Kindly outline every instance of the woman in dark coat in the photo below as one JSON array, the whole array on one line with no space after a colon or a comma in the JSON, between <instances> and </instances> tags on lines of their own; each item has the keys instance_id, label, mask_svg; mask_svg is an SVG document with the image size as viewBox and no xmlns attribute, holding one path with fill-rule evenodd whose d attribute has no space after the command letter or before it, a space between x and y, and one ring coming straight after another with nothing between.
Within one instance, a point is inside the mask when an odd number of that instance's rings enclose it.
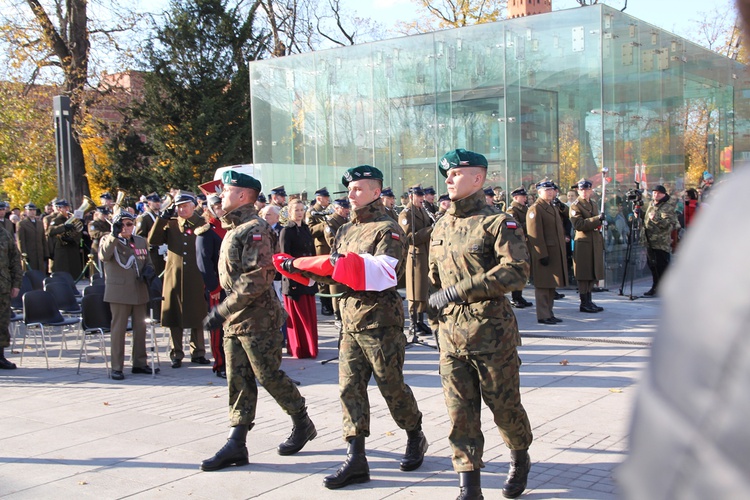
<instances>
[{"instance_id":1,"label":"woman in dark coat","mask_svg":"<svg viewBox=\"0 0 750 500\"><path fill-rule=\"evenodd\" d=\"M284 306L289 316L287 320L287 332L289 353L296 358L317 358L318 352L317 316L315 301L316 286L304 286L283 276L282 281L282 293L284 297ZM316 254L312 235L307 225L303 222L305 213L304 204L298 200L293 200L288 206L289 222L282 230L280 234L280 251L296 257L312 256Z\"/></svg>"}]
</instances>

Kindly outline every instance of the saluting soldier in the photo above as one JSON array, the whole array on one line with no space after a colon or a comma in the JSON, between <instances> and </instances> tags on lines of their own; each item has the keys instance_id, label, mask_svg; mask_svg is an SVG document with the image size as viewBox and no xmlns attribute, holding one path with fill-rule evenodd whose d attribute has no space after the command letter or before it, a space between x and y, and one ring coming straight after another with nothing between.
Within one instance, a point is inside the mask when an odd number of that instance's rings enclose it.
<instances>
[{"instance_id":1,"label":"saluting soldier","mask_svg":"<svg viewBox=\"0 0 750 500\"><path fill-rule=\"evenodd\" d=\"M604 310L592 302L592 294L595 284L604 277L604 262L603 258L604 246L601 229L605 216L591 200L592 191L592 183L584 178L577 182L578 192L578 198L571 204L569 211L571 224L575 230L575 243L573 250L574 271L579 290L580 302L579 311L587 313L596 313Z\"/></svg>"},{"instance_id":2,"label":"saluting soldier","mask_svg":"<svg viewBox=\"0 0 750 500\"><path fill-rule=\"evenodd\" d=\"M528 211L527 200L528 193L524 187L520 187L512 191L511 194L513 200L507 212L512 215L523 231L525 242L527 233L526 224L526 216ZM518 308L532 307L533 303L526 300L523 296L523 288L512 292L511 297L511 305Z\"/></svg>"},{"instance_id":3,"label":"saluting soldier","mask_svg":"<svg viewBox=\"0 0 750 500\"><path fill-rule=\"evenodd\" d=\"M52 272L63 271L69 273L75 280L81 273L82 267L80 247L82 235L81 226L75 223L68 223L70 205L65 199L55 201L56 213L49 220L49 225L47 229L47 237L51 244Z\"/></svg>"},{"instance_id":4,"label":"saluting soldier","mask_svg":"<svg viewBox=\"0 0 750 500\"><path fill-rule=\"evenodd\" d=\"M528 210L526 219L527 233L531 262L531 270L534 282L536 303L536 312L538 323L552 325L562 322L562 319L555 317L553 311L556 287L566 286L568 280L565 247L565 236L560 212L552 203L556 196L556 187L553 182L545 179L536 185L538 196L537 200Z\"/></svg>"},{"instance_id":5,"label":"saluting soldier","mask_svg":"<svg viewBox=\"0 0 750 500\"><path fill-rule=\"evenodd\" d=\"M409 188L409 202L405 209L399 214L399 223L407 238L406 291L411 321L410 330L413 334L419 332L424 335L431 335L432 331L424 322L424 314L427 310L427 303L429 296L428 265L430 237L433 231L434 223L433 217L423 206L425 193L419 185Z\"/></svg>"},{"instance_id":6,"label":"saluting soldier","mask_svg":"<svg viewBox=\"0 0 750 500\"><path fill-rule=\"evenodd\" d=\"M399 225L386 214L381 198L383 175L380 169L367 165L347 169L342 179L353 211L351 221L339 228L332 249L333 274L329 276L307 273L316 280L334 281L348 286L340 299L342 322L339 362L339 385L343 416L343 436L347 443L347 458L338 470L324 479L324 487L334 489L369 481L370 475L365 450L365 438L370 435L370 410L367 385L373 375L397 425L407 432L407 447L399 467L405 472L421 467L428 444L421 427L422 415L410 387L405 384L403 376L404 352L406 340L403 333L404 319L402 300L396 288L397 278L403 271L406 238ZM280 267L287 273L299 272L294 266L295 259L284 260Z\"/></svg>"},{"instance_id":7,"label":"saluting soldier","mask_svg":"<svg viewBox=\"0 0 750 500\"><path fill-rule=\"evenodd\" d=\"M37 208L35 204L31 203L27 203L24 207L26 217L19 221L17 231L17 241L20 252L25 255L26 262L31 269L47 272L47 260L49 256L45 233L42 221L37 216Z\"/></svg>"},{"instance_id":8,"label":"saluting soldier","mask_svg":"<svg viewBox=\"0 0 750 500\"><path fill-rule=\"evenodd\" d=\"M161 325L170 328L172 345L170 356L173 368L180 368L184 357L183 344L183 329L190 329L191 362L203 365L212 364L205 356L205 342L202 322L207 312L207 305L203 297L204 286L203 279L197 264L195 229L203 225L203 220L195 212L197 200L193 193L186 191L179 191L174 200L174 206L165 208L160 214L149 235L148 241L151 246L167 245L168 251L163 281L164 302L161 312Z\"/></svg>"},{"instance_id":9,"label":"saluting soldier","mask_svg":"<svg viewBox=\"0 0 750 500\"><path fill-rule=\"evenodd\" d=\"M291 455L301 450L306 443L317 436L317 431L307 412L305 401L293 381L280 369L282 340L280 328L286 317L272 287L275 271L272 260L279 247L277 235L267 222L258 216L254 204L262 184L250 175L228 170L223 173L222 209L226 212L222 218L222 225L227 231L222 241L219 259L219 281L227 297L212 310L204 320L204 329L211 330L224 326L224 349L226 356L226 371L229 394L229 416L231 429L226 444L212 457L202 462L201 469L205 471L216 471L232 465L246 465L249 460L246 444L247 433L254 426L257 406L258 385L262 385L292 419L294 426L288 439L279 445L277 451L281 455Z\"/></svg>"},{"instance_id":10,"label":"saluting soldier","mask_svg":"<svg viewBox=\"0 0 750 500\"><path fill-rule=\"evenodd\" d=\"M349 221L350 204L347 198L342 198L333 201L333 207L334 213L326 217L326 226L324 230L325 238L330 248L334 241L339 228ZM329 285L329 290L332 295L336 295L345 291L346 287L338 283ZM338 297L333 297L333 302L334 316L337 321L341 321L340 306Z\"/></svg>"},{"instance_id":11,"label":"saluting soldier","mask_svg":"<svg viewBox=\"0 0 750 500\"><path fill-rule=\"evenodd\" d=\"M159 216L159 212L161 209L161 198L157 193L153 192L146 196L146 200L147 204L142 214L136 218L135 234L147 239L152 228ZM164 254L159 252L159 246L153 245L149 245L149 253L152 264L154 267L157 275L161 275L164 270L165 264Z\"/></svg>"},{"instance_id":12,"label":"saluting soldier","mask_svg":"<svg viewBox=\"0 0 750 500\"><path fill-rule=\"evenodd\" d=\"M396 202L395 195L390 187L387 187L382 190L381 195L381 199L383 204L385 208L386 214L390 216L393 220L398 222L398 216L399 212L396 207Z\"/></svg>"},{"instance_id":13,"label":"saluting soldier","mask_svg":"<svg viewBox=\"0 0 750 500\"><path fill-rule=\"evenodd\" d=\"M435 226L430 243L430 281L439 290L430 296L430 305L439 311L440 376L451 425L449 439L453 453L453 467L459 475L460 499L482 499L480 470L483 466L484 437L482 433L481 402L485 401L506 445L510 450L510 469L502 491L505 498L516 498L525 490L531 465L528 449L533 439L529 419L521 402L518 347L521 341L516 318L505 297L505 293L524 288L529 271L527 246L520 225L507 214L487 205L482 186L486 178L488 163L483 155L461 148L444 154L438 168L445 178L452 206Z\"/></svg>"},{"instance_id":14,"label":"saluting soldier","mask_svg":"<svg viewBox=\"0 0 750 500\"><path fill-rule=\"evenodd\" d=\"M315 250L316 255L326 255L330 254L330 246L325 237L326 219L330 212L329 208L330 204L330 194L325 186L315 191L315 203L311 205L306 214L306 223L313 237ZM321 308L321 315L328 316L335 314L331 296L326 297L320 296ZM330 295L330 290L328 284L318 283L318 289L321 294Z\"/></svg>"}]
</instances>

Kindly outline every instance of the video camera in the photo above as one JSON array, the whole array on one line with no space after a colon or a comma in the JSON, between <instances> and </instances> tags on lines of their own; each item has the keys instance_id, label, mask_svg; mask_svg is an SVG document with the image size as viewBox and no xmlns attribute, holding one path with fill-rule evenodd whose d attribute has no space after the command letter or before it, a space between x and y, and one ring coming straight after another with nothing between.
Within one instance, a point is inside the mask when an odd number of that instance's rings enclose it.
<instances>
[{"instance_id":1,"label":"video camera","mask_svg":"<svg viewBox=\"0 0 750 500\"><path fill-rule=\"evenodd\" d=\"M634 206L639 207L643 205L644 203L642 196L643 194L643 190L638 189L640 184L636 181L636 188L631 189L626 192L626 197L627 201L631 202Z\"/></svg>"}]
</instances>

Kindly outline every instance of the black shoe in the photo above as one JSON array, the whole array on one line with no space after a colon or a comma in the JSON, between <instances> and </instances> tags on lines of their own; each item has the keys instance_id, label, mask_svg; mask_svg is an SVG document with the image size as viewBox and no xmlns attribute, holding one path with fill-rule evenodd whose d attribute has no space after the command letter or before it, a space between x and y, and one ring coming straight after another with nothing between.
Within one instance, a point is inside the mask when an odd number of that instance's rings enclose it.
<instances>
[{"instance_id":1,"label":"black shoe","mask_svg":"<svg viewBox=\"0 0 750 500\"><path fill-rule=\"evenodd\" d=\"M16 365L8 360L4 357L0 357L0 369L4 369L9 370L16 369L17 367Z\"/></svg>"},{"instance_id":2,"label":"black shoe","mask_svg":"<svg viewBox=\"0 0 750 500\"><path fill-rule=\"evenodd\" d=\"M321 310L321 315L326 316L332 316L334 313L333 309L328 307L323 307L322 305Z\"/></svg>"},{"instance_id":3,"label":"black shoe","mask_svg":"<svg viewBox=\"0 0 750 500\"><path fill-rule=\"evenodd\" d=\"M511 298L510 303L513 307L521 309L527 307L525 304L519 301L512 299Z\"/></svg>"},{"instance_id":4,"label":"black shoe","mask_svg":"<svg viewBox=\"0 0 750 500\"><path fill-rule=\"evenodd\" d=\"M652 297L656 295L656 291L655 288L652 287L652 288L643 294L646 297Z\"/></svg>"},{"instance_id":5,"label":"black shoe","mask_svg":"<svg viewBox=\"0 0 750 500\"><path fill-rule=\"evenodd\" d=\"M352 484L364 483L370 480L369 468L364 449L365 439L363 435L355 438L350 439L347 450L347 458L337 472L324 478L323 485L329 489L337 489Z\"/></svg>"},{"instance_id":6,"label":"black shoe","mask_svg":"<svg viewBox=\"0 0 750 500\"><path fill-rule=\"evenodd\" d=\"M428 447L428 443L421 429L410 431L407 432L407 444L405 453L400 463L400 470L405 471L411 471L417 469L422 465L424 457Z\"/></svg>"},{"instance_id":7,"label":"black shoe","mask_svg":"<svg viewBox=\"0 0 750 500\"><path fill-rule=\"evenodd\" d=\"M281 443L277 449L278 454L283 456L295 454L303 448L306 444L317 436L317 431L307 412L305 407L298 415L292 415L293 427L290 435L285 442Z\"/></svg>"},{"instance_id":8,"label":"black shoe","mask_svg":"<svg viewBox=\"0 0 750 500\"><path fill-rule=\"evenodd\" d=\"M201 365L205 365L212 364L212 362L204 357L205 356L201 356L197 358L191 358L191 363L199 364Z\"/></svg>"},{"instance_id":9,"label":"black shoe","mask_svg":"<svg viewBox=\"0 0 750 500\"><path fill-rule=\"evenodd\" d=\"M550 319L556 323L562 323L563 321L562 319L558 318L553 315Z\"/></svg>"},{"instance_id":10,"label":"black shoe","mask_svg":"<svg viewBox=\"0 0 750 500\"><path fill-rule=\"evenodd\" d=\"M111 379L114 380L124 380L124 375L122 371L112 371L111 374Z\"/></svg>"},{"instance_id":11,"label":"black shoe","mask_svg":"<svg viewBox=\"0 0 750 500\"><path fill-rule=\"evenodd\" d=\"M538 323L543 324L551 325L555 325L558 323L551 318L546 318L548 319L538 319Z\"/></svg>"},{"instance_id":12,"label":"black shoe","mask_svg":"<svg viewBox=\"0 0 750 500\"><path fill-rule=\"evenodd\" d=\"M554 300L560 300L564 298L565 298L565 294L562 294L556 291L555 293Z\"/></svg>"},{"instance_id":13,"label":"black shoe","mask_svg":"<svg viewBox=\"0 0 750 500\"><path fill-rule=\"evenodd\" d=\"M417 326L418 335L423 336L432 336L433 334L432 330L423 322L418 322L416 326Z\"/></svg>"},{"instance_id":14,"label":"black shoe","mask_svg":"<svg viewBox=\"0 0 750 500\"><path fill-rule=\"evenodd\" d=\"M526 307L532 307L533 305L533 303L527 300L522 297L521 300L522 304Z\"/></svg>"},{"instance_id":15,"label":"black shoe","mask_svg":"<svg viewBox=\"0 0 750 500\"><path fill-rule=\"evenodd\" d=\"M173 368L181 368L182 364L182 361L180 360L173 360L171 366Z\"/></svg>"},{"instance_id":16,"label":"black shoe","mask_svg":"<svg viewBox=\"0 0 750 500\"><path fill-rule=\"evenodd\" d=\"M215 372L217 377L225 379L227 378L226 371L224 370L219 370Z\"/></svg>"},{"instance_id":17,"label":"black shoe","mask_svg":"<svg viewBox=\"0 0 750 500\"><path fill-rule=\"evenodd\" d=\"M511 450L511 461L508 475L503 487L502 493L505 498L516 498L521 495L526 488L527 480L531 465L530 458L527 450Z\"/></svg>"},{"instance_id":18,"label":"black shoe","mask_svg":"<svg viewBox=\"0 0 750 500\"><path fill-rule=\"evenodd\" d=\"M468 472L459 472L459 479L460 493L456 500L482 500L484 499L481 488L481 477L480 469Z\"/></svg>"},{"instance_id":19,"label":"black shoe","mask_svg":"<svg viewBox=\"0 0 750 500\"><path fill-rule=\"evenodd\" d=\"M582 298L581 303L579 307L579 311L585 313L598 313L599 309L596 308L583 297Z\"/></svg>"},{"instance_id":20,"label":"black shoe","mask_svg":"<svg viewBox=\"0 0 750 500\"><path fill-rule=\"evenodd\" d=\"M239 425L231 429L226 443L214 456L202 462L200 469L204 471L214 471L223 469L232 465L241 466L249 464L248 453L246 446L246 437L250 426L246 425Z\"/></svg>"},{"instance_id":21,"label":"black shoe","mask_svg":"<svg viewBox=\"0 0 750 500\"><path fill-rule=\"evenodd\" d=\"M158 374L160 372L160 368L156 368L153 372L151 368L152 367L147 366L145 367L133 367L132 369L132 373L135 374L145 374L152 375L154 372Z\"/></svg>"}]
</instances>

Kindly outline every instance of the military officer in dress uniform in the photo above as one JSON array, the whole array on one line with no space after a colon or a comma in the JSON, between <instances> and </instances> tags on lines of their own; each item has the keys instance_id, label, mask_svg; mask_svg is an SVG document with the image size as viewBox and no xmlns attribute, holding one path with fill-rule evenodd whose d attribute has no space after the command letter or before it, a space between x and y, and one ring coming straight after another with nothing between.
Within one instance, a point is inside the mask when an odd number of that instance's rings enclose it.
<instances>
[{"instance_id":1,"label":"military officer in dress uniform","mask_svg":"<svg viewBox=\"0 0 750 500\"><path fill-rule=\"evenodd\" d=\"M395 195L390 187L387 187L382 190L381 195L381 199L385 208L386 213L395 221L398 221L398 216L399 212L396 207L396 202Z\"/></svg>"},{"instance_id":2,"label":"military officer in dress uniform","mask_svg":"<svg viewBox=\"0 0 750 500\"><path fill-rule=\"evenodd\" d=\"M270 204L283 208L286 204L286 200L287 194L283 185L271 189L269 196L270 196Z\"/></svg>"},{"instance_id":3,"label":"military officer in dress uniform","mask_svg":"<svg viewBox=\"0 0 750 500\"><path fill-rule=\"evenodd\" d=\"M333 205L334 213L326 217L324 233L329 249L333 243L338 229L346 223L349 218L350 204L347 198L343 198L334 200ZM345 292L346 286L339 284L333 284L329 286L330 294L335 295ZM341 321L341 316L339 306L339 299L333 296L333 302L334 316L337 321Z\"/></svg>"},{"instance_id":4,"label":"military officer in dress uniform","mask_svg":"<svg viewBox=\"0 0 750 500\"><path fill-rule=\"evenodd\" d=\"M76 224L67 222L70 217L69 212L70 205L66 200L60 199L55 202L56 211L54 216L50 218L46 237L51 243L52 272L62 271L67 272L75 279L81 274L82 268L81 253L80 248L82 235L81 228Z\"/></svg>"},{"instance_id":5,"label":"military officer in dress uniform","mask_svg":"<svg viewBox=\"0 0 750 500\"><path fill-rule=\"evenodd\" d=\"M8 231L11 235L15 235L16 231L16 227L14 223L8 218L10 206L7 202L0 201L0 226Z\"/></svg>"},{"instance_id":6,"label":"military officer in dress uniform","mask_svg":"<svg viewBox=\"0 0 750 500\"><path fill-rule=\"evenodd\" d=\"M511 195L513 200L507 212L512 215L521 228L524 234L524 239L526 239L526 216L528 211L527 200L527 193L524 187L522 186L512 191ZM526 300L522 295L523 289L512 291L511 305L518 308L532 307L533 303Z\"/></svg>"},{"instance_id":7,"label":"military officer in dress uniform","mask_svg":"<svg viewBox=\"0 0 750 500\"><path fill-rule=\"evenodd\" d=\"M26 217L19 221L17 229L17 239L18 247L22 255L25 255L26 262L31 269L47 272L47 260L49 256L45 233L42 221L37 215L37 208L35 204L31 203L27 203L24 207Z\"/></svg>"},{"instance_id":8,"label":"military officer in dress uniform","mask_svg":"<svg viewBox=\"0 0 750 500\"><path fill-rule=\"evenodd\" d=\"M98 256L103 264L105 273L105 284L104 301L108 303L112 313L111 334L111 358L112 368L111 379L116 380L123 380L125 337L130 318L133 334L131 364L133 374L153 374L152 369L147 365L146 336L146 321L149 298L149 292L144 275L147 266L151 266L147 240L134 234L135 216L124 210L114 217L111 231L101 237L98 246Z\"/></svg>"},{"instance_id":9,"label":"military officer in dress uniform","mask_svg":"<svg viewBox=\"0 0 750 500\"><path fill-rule=\"evenodd\" d=\"M88 231L91 241L90 254L97 258L98 258L99 243L103 236L111 232L111 226L108 217L111 212L106 206L97 206L93 215L93 219L88 226Z\"/></svg>"},{"instance_id":10,"label":"military officer in dress uniform","mask_svg":"<svg viewBox=\"0 0 750 500\"><path fill-rule=\"evenodd\" d=\"M429 297L428 264L430 238L434 225L434 220L431 214L423 207L424 197L424 190L417 185L409 189L409 202L405 209L399 214L399 223L407 238L408 243L406 272L406 291L411 321L410 332L419 333L431 336L432 332L424 322L424 314L427 310L427 301Z\"/></svg>"},{"instance_id":11,"label":"military officer in dress uniform","mask_svg":"<svg viewBox=\"0 0 750 500\"><path fill-rule=\"evenodd\" d=\"M431 186L423 189L425 194L424 198L423 207L434 216L437 212L438 208L435 202L436 190Z\"/></svg>"},{"instance_id":12,"label":"military officer in dress uniform","mask_svg":"<svg viewBox=\"0 0 750 500\"><path fill-rule=\"evenodd\" d=\"M148 239L149 234L154 224L158 218L161 207L161 198L157 193L153 192L146 196L146 200L147 204L142 214L136 218L135 234L144 238ZM154 245L150 245L149 250L150 259L155 269L157 275L161 275L164 270L165 264L164 252L159 252L159 246Z\"/></svg>"},{"instance_id":13,"label":"military officer in dress uniform","mask_svg":"<svg viewBox=\"0 0 750 500\"><path fill-rule=\"evenodd\" d=\"M168 252L163 281L164 302L161 313L161 325L170 328L172 344L170 355L172 362L172 368L180 368L184 357L183 344L183 329L190 329L191 362L203 365L213 364L205 356L205 341L202 322L207 312L207 306L203 294L204 286L203 279L197 264L195 229L203 225L203 219L196 214L197 199L193 193L186 191L179 191L174 200L174 206L162 210L149 235L148 241L151 246L168 245Z\"/></svg>"},{"instance_id":14,"label":"military officer in dress uniform","mask_svg":"<svg viewBox=\"0 0 750 500\"><path fill-rule=\"evenodd\" d=\"M570 220L575 232L575 244L573 248L574 274L578 285L580 300L579 312L596 313L604 310L592 302L592 292L595 285L598 281L604 278L604 244L601 229L605 216L591 200L592 191L592 183L584 178L577 183L578 191L578 197L569 208Z\"/></svg>"},{"instance_id":15,"label":"military officer in dress uniform","mask_svg":"<svg viewBox=\"0 0 750 500\"><path fill-rule=\"evenodd\" d=\"M568 281L565 246L565 236L560 212L552 203L556 196L556 186L552 181L544 180L536 185L538 197L535 203L529 208L526 218L527 235L531 261L531 267L535 290L535 294L537 305L536 312L538 323L552 325L562 322L562 319L556 318L553 313L556 287L566 286Z\"/></svg>"},{"instance_id":16,"label":"military officer in dress uniform","mask_svg":"<svg viewBox=\"0 0 750 500\"><path fill-rule=\"evenodd\" d=\"M528 417L521 402L518 347L521 343L516 317L505 297L506 293L523 288L528 278L528 250L520 225L507 214L487 205L482 186L485 181L488 164L484 155L462 149L456 149L445 154L438 165L444 177L452 203L450 209L435 225L430 244L429 269L431 283L439 290L430 296L430 305L439 311L440 376L451 425L449 440L453 453L453 467L459 475L460 499L482 499L480 471L483 466L484 440L480 410L482 399L487 404L510 454L510 469L502 491L505 498L516 498L525 490L531 465L528 449L533 437Z\"/></svg>"},{"instance_id":17,"label":"military officer in dress uniform","mask_svg":"<svg viewBox=\"0 0 750 500\"><path fill-rule=\"evenodd\" d=\"M110 210L110 213L114 212L115 199L113 197L109 192L105 192L100 195L100 206L104 206Z\"/></svg>"},{"instance_id":18,"label":"military officer in dress uniform","mask_svg":"<svg viewBox=\"0 0 750 500\"><path fill-rule=\"evenodd\" d=\"M329 208L330 204L330 194L325 186L315 191L315 203L311 205L306 214L306 223L313 237L316 255L326 255L330 254L330 247L325 237L326 219L331 212ZM334 314L334 308L331 296L320 296L321 308L321 314L325 316L330 316ZM330 290L328 284L318 283L318 289L321 294L330 295Z\"/></svg>"},{"instance_id":19,"label":"military officer in dress uniform","mask_svg":"<svg viewBox=\"0 0 750 500\"><path fill-rule=\"evenodd\" d=\"M214 471L233 465L246 465L249 460L246 444L247 433L255 424L259 384L263 387L292 419L294 426L288 439L279 445L277 451L281 455L295 454L318 434L307 412L305 401L293 381L280 369L282 341L280 327L286 317L271 285L274 279L273 254L279 251L277 235L267 222L259 217L253 206L262 184L251 176L228 169L223 174L222 209L226 212L222 218L222 225L227 231L222 241L219 259L219 281L227 296L204 319L204 328L209 331L224 326L227 382L229 393L229 415L231 428L226 444L212 457L202 462L201 470Z\"/></svg>"}]
</instances>

